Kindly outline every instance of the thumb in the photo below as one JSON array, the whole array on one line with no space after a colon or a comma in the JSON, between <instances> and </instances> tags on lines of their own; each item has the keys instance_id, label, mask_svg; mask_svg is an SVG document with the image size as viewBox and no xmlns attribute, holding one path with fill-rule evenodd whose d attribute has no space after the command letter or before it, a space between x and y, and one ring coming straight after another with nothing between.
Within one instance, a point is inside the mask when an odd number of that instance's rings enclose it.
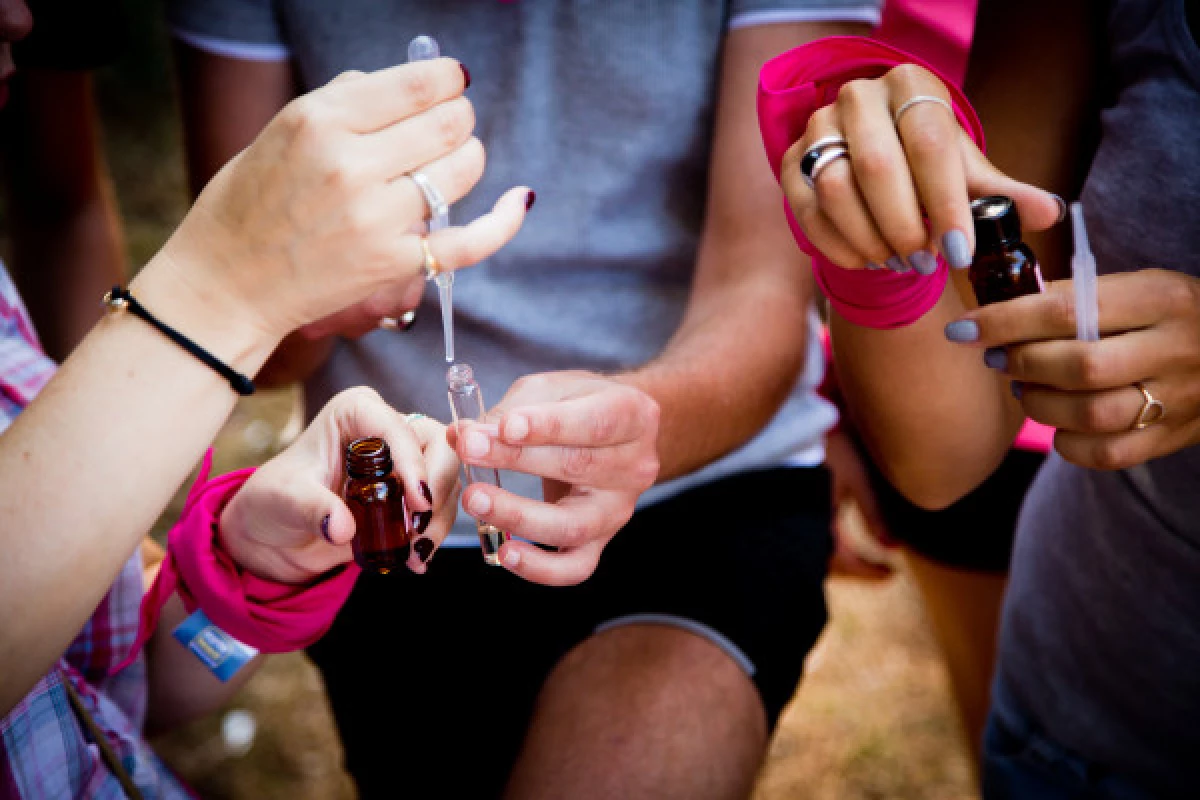
<instances>
[{"instance_id":1,"label":"thumb","mask_svg":"<svg viewBox=\"0 0 1200 800\"><path fill-rule=\"evenodd\" d=\"M994 166L964 133L961 140L963 150L965 174L969 196L973 199L990 195L1002 195L1011 198L1015 203L1023 230L1033 232L1046 230L1066 217L1066 204L1059 196L1030 184L1021 182L1006 175ZM968 231L974 253L974 229Z\"/></svg>"},{"instance_id":2,"label":"thumb","mask_svg":"<svg viewBox=\"0 0 1200 800\"><path fill-rule=\"evenodd\" d=\"M350 543L356 531L355 521L349 509L341 498L325 486L314 481L302 494L299 500L303 517L308 523L308 529L334 546L342 546Z\"/></svg>"}]
</instances>

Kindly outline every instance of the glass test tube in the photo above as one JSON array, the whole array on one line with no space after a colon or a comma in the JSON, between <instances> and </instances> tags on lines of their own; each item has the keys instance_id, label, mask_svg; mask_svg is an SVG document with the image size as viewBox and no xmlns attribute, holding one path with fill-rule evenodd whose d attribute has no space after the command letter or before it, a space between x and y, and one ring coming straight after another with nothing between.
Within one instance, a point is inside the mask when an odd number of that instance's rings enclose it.
<instances>
[{"instance_id":1,"label":"glass test tube","mask_svg":"<svg viewBox=\"0 0 1200 800\"><path fill-rule=\"evenodd\" d=\"M475 381L472 368L463 362L450 367L447 373L448 396L457 435L462 436L462 421L480 421L486 412L480 385ZM477 528L485 562L490 565L499 566L499 549L509 538L508 534L489 524L477 520ZM464 463L465 484L486 483L497 487L501 486L498 471L492 468L474 466Z\"/></svg>"}]
</instances>

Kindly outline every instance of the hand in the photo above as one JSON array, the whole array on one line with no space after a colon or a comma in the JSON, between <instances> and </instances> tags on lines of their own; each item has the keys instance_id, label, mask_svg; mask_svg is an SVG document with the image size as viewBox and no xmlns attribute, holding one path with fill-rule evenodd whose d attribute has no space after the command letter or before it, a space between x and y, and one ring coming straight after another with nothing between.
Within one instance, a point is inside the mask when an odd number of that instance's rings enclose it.
<instances>
[{"instance_id":1,"label":"hand","mask_svg":"<svg viewBox=\"0 0 1200 800\"><path fill-rule=\"evenodd\" d=\"M581 371L536 374L518 380L499 404L488 413L484 423L463 423L460 438L452 427L447 438L467 463L537 475L543 478L544 502L535 501L480 483L465 489L462 505L470 514L509 533L559 548L549 553L526 542L510 541L501 549L502 564L527 580L550 585L577 584L592 575L605 545L631 517L639 495L654 483L659 465L656 448L659 408L649 395L611 379Z\"/></svg>"},{"instance_id":2,"label":"hand","mask_svg":"<svg viewBox=\"0 0 1200 800\"><path fill-rule=\"evenodd\" d=\"M356 532L354 518L340 496L344 474L344 446L363 436L382 436L390 447L397 477L405 488L405 501L414 518L413 528L422 532L411 549L408 565L412 571L423 574L434 549L443 541L455 519L458 497L458 459L446 443L443 425L425 417L409 423L406 417L389 407L372 389L354 388L336 395L289 448L259 468L223 510L219 529L225 548L240 566L261 577L287 583L304 583L352 560L351 541Z\"/></svg>"},{"instance_id":3,"label":"hand","mask_svg":"<svg viewBox=\"0 0 1200 800\"><path fill-rule=\"evenodd\" d=\"M419 278L424 258L417 229L428 212L423 196L408 174L419 167L450 203L464 196L481 177L484 166L483 146L471 135L475 112L463 94L464 76L458 63L447 58L395 67L369 74L348 73L287 105L251 146L227 164L209 183L159 259L174 279L204 299L220 301L241 318L257 321L263 330L278 337L386 290L403 295ZM429 235L430 249L444 269L454 270L488 257L515 235L524 218L528 189L517 188L503 195L493 211L465 227L445 228Z\"/></svg>"},{"instance_id":4,"label":"hand","mask_svg":"<svg viewBox=\"0 0 1200 800\"><path fill-rule=\"evenodd\" d=\"M831 573L870 580L881 580L891 576L894 570L890 564L876 559L856 544L857 531L851 530L846 512L851 506L858 509L867 533L883 548L893 548L896 544L887 531L861 452L850 434L843 430L835 430L826 436L826 467L830 470L832 481L832 531L834 539L834 551L830 563Z\"/></svg>"},{"instance_id":5,"label":"hand","mask_svg":"<svg viewBox=\"0 0 1200 800\"><path fill-rule=\"evenodd\" d=\"M974 310L952 325L976 332L975 343L987 347L985 362L1012 378L1014 392L1028 417L1057 428L1054 447L1066 460L1087 468L1109 470L1126 468L1200 443L1200 280L1181 273L1156 269L1100 276L1097 289L1101 341L1085 342L1075 340L1075 313L1072 282L1061 281L1050 284L1047 291ZM1140 431L1133 428L1146 400L1133 383L1140 382L1166 409L1161 418Z\"/></svg>"},{"instance_id":6,"label":"hand","mask_svg":"<svg viewBox=\"0 0 1200 800\"><path fill-rule=\"evenodd\" d=\"M796 219L808 238L830 261L849 270L884 265L898 272L932 273L936 267L935 249L939 249L952 267L969 267L974 249L974 231L968 199L998 193L1015 200L1025 231L1041 231L1065 216L1065 204L1057 196L1005 176L985 158L948 109L937 102L921 102L907 108L896 124L894 115L906 101L921 94L949 100L949 91L931 72L910 63L892 69L881 78L854 80L843 85L835 103L813 113L803 137L787 151L781 165L781 182ZM844 136L850 157L835 159L816 175L815 190L809 188L800 174L800 161L812 143L826 136Z\"/></svg>"}]
</instances>

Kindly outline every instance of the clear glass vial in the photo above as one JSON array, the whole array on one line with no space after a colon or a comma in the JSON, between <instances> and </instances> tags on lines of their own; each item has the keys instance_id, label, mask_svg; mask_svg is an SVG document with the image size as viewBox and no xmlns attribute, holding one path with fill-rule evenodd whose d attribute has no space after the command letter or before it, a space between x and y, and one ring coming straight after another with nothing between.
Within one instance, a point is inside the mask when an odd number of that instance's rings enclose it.
<instances>
[{"instance_id":1,"label":"clear glass vial","mask_svg":"<svg viewBox=\"0 0 1200 800\"><path fill-rule=\"evenodd\" d=\"M450 367L447 373L448 397L457 434L462 435L462 421L480 421L485 413L485 405L479 384L475 381L472 368L468 364L460 363ZM509 539L508 535L493 525L477 520L477 527L484 560L488 565L499 566L499 549ZM498 471L492 468L474 466L464 463L465 484L486 483L497 487L501 486Z\"/></svg>"}]
</instances>

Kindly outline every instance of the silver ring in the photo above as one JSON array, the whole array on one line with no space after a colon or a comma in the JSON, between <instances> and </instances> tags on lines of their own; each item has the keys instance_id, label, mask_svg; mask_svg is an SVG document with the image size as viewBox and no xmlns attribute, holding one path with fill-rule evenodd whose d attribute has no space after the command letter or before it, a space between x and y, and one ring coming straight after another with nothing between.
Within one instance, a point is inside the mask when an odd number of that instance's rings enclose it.
<instances>
[{"instance_id":1,"label":"silver ring","mask_svg":"<svg viewBox=\"0 0 1200 800\"><path fill-rule=\"evenodd\" d=\"M424 173L417 169L408 174L423 195L432 219L445 218L448 214L448 206L444 197Z\"/></svg>"},{"instance_id":2,"label":"silver ring","mask_svg":"<svg viewBox=\"0 0 1200 800\"><path fill-rule=\"evenodd\" d=\"M815 156L807 172L802 169L802 175L811 190L815 191L815 182L821 173L828 165L841 158L849 158L849 150L843 145L831 144L820 150Z\"/></svg>"},{"instance_id":3,"label":"silver ring","mask_svg":"<svg viewBox=\"0 0 1200 800\"><path fill-rule=\"evenodd\" d=\"M405 415L405 419L407 424L411 425L423 419L427 418L426 414L418 412L413 412Z\"/></svg>"},{"instance_id":4,"label":"silver ring","mask_svg":"<svg viewBox=\"0 0 1200 800\"><path fill-rule=\"evenodd\" d=\"M928 102L939 104L948 110L954 116L954 110L950 103L942 97L931 95L915 95L901 104L893 116L894 124L898 127L901 116L908 110L918 104Z\"/></svg>"}]
</instances>

